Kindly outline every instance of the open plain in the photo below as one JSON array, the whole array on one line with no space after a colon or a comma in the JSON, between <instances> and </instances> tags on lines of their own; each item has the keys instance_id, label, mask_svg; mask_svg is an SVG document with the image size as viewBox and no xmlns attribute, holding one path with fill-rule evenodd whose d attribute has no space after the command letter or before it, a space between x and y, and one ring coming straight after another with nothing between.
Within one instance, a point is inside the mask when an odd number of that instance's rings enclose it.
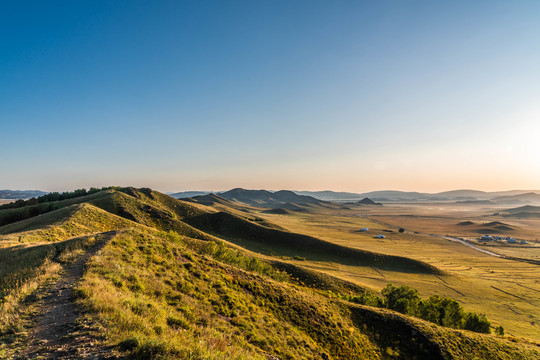
<instances>
[{"instance_id":1,"label":"open plain","mask_svg":"<svg viewBox=\"0 0 540 360\"><path fill-rule=\"evenodd\" d=\"M471 219L479 224L500 221L500 217L491 215L496 209L474 205L438 204L386 204L382 206L366 206L344 205L332 210L322 209L314 212L283 215L260 214L260 216L289 230L313 236L344 246L392 255L402 256L426 262L442 270L445 275L421 275L395 271L387 271L370 267L348 266L329 262L302 260L299 264L378 290L382 289L387 283L406 284L419 289L422 294L451 296L466 306L485 314L496 323L503 325L509 334L527 337L540 342L540 269L538 264L491 256L459 243L443 239L444 234L467 239L478 238L482 233L457 224ZM471 240L475 245L497 253L523 259L539 259L540 245L536 240L540 230L540 222L536 220L523 220L507 222L512 226L512 236L521 239L527 239L528 244L481 244ZM400 227L406 229L403 234L398 231ZM385 239L375 238L382 234ZM367 227L367 232L359 231Z\"/></svg>"},{"instance_id":2,"label":"open plain","mask_svg":"<svg viewBox=\"0 0 540 360\"><path fill-rule=\"evenodd\" d=\"M538 289L537 264L488 255L468 246L436 236L405 230L377 219L371 206L342 205L299 196L289 191L272 192L235 189L218 196L212 194L181 200L147 189L109 187L43 196L34 200L0 208L0 357L10 359L43 358L76 359L167 359L188 358L211 359L523 359L540 359L538 328Z\"/></svg>"}]
</instances>

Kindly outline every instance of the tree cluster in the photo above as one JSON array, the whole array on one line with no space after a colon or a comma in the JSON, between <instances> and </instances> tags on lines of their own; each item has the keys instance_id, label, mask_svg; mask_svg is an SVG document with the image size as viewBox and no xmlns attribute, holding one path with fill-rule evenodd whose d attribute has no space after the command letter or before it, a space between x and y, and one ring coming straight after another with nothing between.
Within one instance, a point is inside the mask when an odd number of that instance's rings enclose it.
<instances>
[{"instance_id":1,"label":"tree cluster","mask_svg":"<svg viewBox=\"0 0 540 360\"><path fill-rule=\"evenodd\" d=\"M482 333L490 333L490 328L491 324L484 314L479 314L472 312L465 312L459 303L452 298L435 295L425 299L421 299L417 290L405 285L397 287L389 283L382 291L382 297L369 293L365 293L359 296L355 296L350 299L353 302L373 306L391 309L401 313L421 318L439 325L460 329L464 329ZM497 334L505 334L501 325L497 330Z\"/></svg>"},{"instance_id":2,"label":"tree cluster","mask_svg":"<svg viewBox=\"0 0 540 360\"><path fill-rule=\"evenodd\" d=\"M52 192L41 196L36 198L32 198L27 200L20 200L0 206L0 209L12 209L41 204L80 197L96 193L105 190L111 189L113 187L108 187L96 188L92 187L88 190L84 189L79 189L69 192Z\"/></svg>"}]
</instances>

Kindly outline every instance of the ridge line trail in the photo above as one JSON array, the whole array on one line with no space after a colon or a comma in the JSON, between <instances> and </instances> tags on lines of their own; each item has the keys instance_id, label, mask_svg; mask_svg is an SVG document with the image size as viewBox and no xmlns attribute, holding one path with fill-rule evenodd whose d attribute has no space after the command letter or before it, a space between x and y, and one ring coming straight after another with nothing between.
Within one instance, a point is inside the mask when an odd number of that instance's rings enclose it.
<instances>
[{"instance_id":1,"label":"ridge line trail","mask_svg":"<svg viewBox=\"0 0 540 360\"><path fill-rule=\"evenodd\" d=\"M53 284L44 290L39 318L29 331L29 336L26 348L14 358L19 359L30 359L34 358L51 359L101 359L110 358L110 352L95 345L96 340L87 335L73 333L77 330L77 320L82 312L74 302L75 296L74 288L84 274L86 265L89 259L105 246L119 231L110 231L96 234L96 242L82 255L73 262L64 266L59 279Z\"/></svg>"}]
</instances>

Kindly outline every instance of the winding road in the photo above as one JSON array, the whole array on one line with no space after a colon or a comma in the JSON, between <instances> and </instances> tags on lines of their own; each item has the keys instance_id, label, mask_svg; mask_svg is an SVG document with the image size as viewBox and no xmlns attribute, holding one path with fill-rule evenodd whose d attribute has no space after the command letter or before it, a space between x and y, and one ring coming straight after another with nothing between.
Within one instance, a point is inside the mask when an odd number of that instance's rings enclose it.
<instances>
[{"instance_id":1,"label":"winding road","mask_svg":"<svg viewBox=\"0 0 540 360\"><path fill-rule=\"evenodd\" d=\"M485 254L501 258L502 256L499 254L483 249L471 244L468 242L458 238L447 236L435 235L431 235L433 236L442 238L451 241L458 242L464 245L472 248Z\"/></svg>"}]
</instances>

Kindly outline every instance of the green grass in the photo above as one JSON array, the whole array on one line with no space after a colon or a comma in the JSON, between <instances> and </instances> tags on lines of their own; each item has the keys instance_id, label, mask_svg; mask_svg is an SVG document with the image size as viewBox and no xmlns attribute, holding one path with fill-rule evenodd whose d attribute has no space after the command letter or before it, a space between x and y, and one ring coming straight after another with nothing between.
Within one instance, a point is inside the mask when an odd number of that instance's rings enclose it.
<instances>
[{"instance_id":1,"label":"green grass","mask_svg":"<svg viewBox=\"0 0 540 360\"><path fill-rule=\"evenodd\" d=\"M93 201L96 201L115 192L113 189L71 199L43 203L12 209L0 209L0 226L2 226L38 216L49 212L63 208L70 205Z\"/></svg>"},{"instance_id":2,"label":"green grass","mask_svg":"<svg viewBox=\"0 0 540 360\"><path fill-rule=\"evenodd\" d=\"M448 329L391 312L364 307L339 300L339 294L344 295L354 289L338 280L333 292L322 292L287 272L285 276L263 265L250 268L251 257L226 246L214 244L205 249L200 242L180 237L174 234L137 229L121 233L93 260L80 288L81 302L89 311L91 319L100 323L109 343L129 353L132 358L150 359L158 355L165 359L189 357L209 359L226 358L235 359L262 358L266 352L284 359L313 359L324 353L333 359L376 359L437 357L443 351L443 358L522 359L533 358L540 355L525 345L517 345L488 335L478 336L468 332ZM447 348L446 341L452 341L457 348ZM467 352L460 349L466 343Z\"/></svg>"},{"instance_id":3,"label":"green grass","mask_svg":"<svg viewBox=\"0 0 540 360\"><path fill-rule=\"evenodd\" d=\"M81 293L87 295L81 300L96 316L96 320L108 319L103 325L112 344L119 344L135 338L137 345L132 351L135 357L143 355L146 344L153 344L158 347L161 355L172 358L186 356L196 350L195 358L261 358L266 351L285 359L311 359L323 351L332 356L360 359L378 351L364 335L352 334L345 345L342 338L353 323L344 316L344 309L321 296L302 292L286 282L279 282L266 276L270 270L260 265L249 271L222 262L224 251L210 251L191 246L169 234L131 230L116 237L92 262L81 288ZM233 263L243 263L250 270L251 259L239 260L243 256L235 252Z\"/></svg>"},{"instance_id":4,"label":"green grass","mask_svg":"<svg viewBox=\"0 0 540 360\"><path fill-rule=\"evenodd\" d=\"M396 359L400 358L421 359L540 359L540 353L530 344L512 336L518 327L502 323L511 335L503 337L446 328L392 311L354 304L348 300L360 296L373 297L387 282L416 286L424 298L440 290L467 292L458 281L469 281L441 258L449 254L443 243L435 243L435 251L421 238L407 236L403 242L391 233L384 242L348 231L359 225L375 225L367 220L311 213L281 215L256 213L254 209L238 206L227 214L227 204L220 204L219 209L177 200L148 189L125 188L57 202L54 211L0 227L3 238L0 256L0 288L4 293L2 317L4 333L29 331L23 315L28 313L23 301L44 282L58 274L62 263L85 251L94 241L94 232L119 230L113 239L91 258L76 292L85 319L96 325L101 340L129 358L140 359L267 359L270 354L281 359ZM473 300L479 300L477 305L486 304L478 293L471 291L471 297L458 298L467 311L478 311ZM489 287L491 296L500 292ZM414 253L425 250L427 256ZM500 316L494 324L500 325Z\"/></svg>"},{"instance_id":5,"label":"green grass","mask_svg":"<svg viewBox=\"0 0 540 360\"><path fill-rule=\"evenodd\" d=\"M426 263L409 259L404 257L388 255L337 245L331 242L323 241L314 237L270 228L256 223L251 222L234 215L223 212L207 213L185 220L196 227L228 240L250 250L268 255L287 256L298 256L314 261L329 261L346 265L359 266L375 266L383 270L411 273L442 274L438 269Z\"/></svg>"},{"instance_id":6,"label":"green grass","mask_svg":"<svg viewBox=\"0 0 540 360\"><path fill-rule=\"evenodd\" d=\"M98 233L138 225L128 220L105 211L90 204L85 203L72 205L38 216L11 224L0 227L0 241L15 243L39 242L48 241L60 241L75 237L94 233Z\"/></svg>"},{"instance_id":7,"label":"green grass","mask_svg":"<svg viewBox=\"0 0 540 360\"><path fill-rule=\"evenodd\" d=\"M540 342L538 327L540 321L539 302L540 283L538 279L538 265L501 259L486 255L457 243L434 237L411 233L399 234L397 229L362 217L354 216L359 210L354 210L348 214L341 211L290 215L259 214L268 220L276 222L284 228L341 245L362 250L373 250L390 255L400 255L430 264L443 271L444 275L437 276L386 271L377 267L357 266L327 262L307 260L302 262L293 262L317 271L321 271L333 276L379 291L389 283L417 288L425 296L439 295L455 298L469 311L486 314L494 326L504 325L506 333L512 336L527 338L534 342ZM373 238L380 233L386 234L386 239ZM363 227L370 228L368 233L357 232ZM389 233L383 230L394 231Z\"/></svg>"}]
</instances>

